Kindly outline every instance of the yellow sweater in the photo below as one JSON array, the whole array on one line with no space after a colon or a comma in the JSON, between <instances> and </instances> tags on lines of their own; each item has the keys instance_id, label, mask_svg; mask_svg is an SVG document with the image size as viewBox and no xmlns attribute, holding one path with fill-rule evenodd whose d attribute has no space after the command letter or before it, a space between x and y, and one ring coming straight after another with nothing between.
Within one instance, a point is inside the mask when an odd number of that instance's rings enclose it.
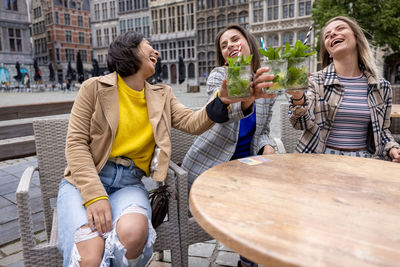
<instances>
[{"instance_id":1,"label":"yellow sweater","mask_svg":"<svg viewBox=\"0 0 400 267\"><path fill-rule=\"evenodd\" d=\"M117 132L113 144L111 152L109 157L125 156L132 159L136 166L146 172L146 175L149 175L149 167L155 145L155 142L152 128L149 119L147 105L145 97L144 90L140 91L136 91L132 89L124 82L122 78L118 74L118 86L119 108L119 119Z\"/></svg>"}]
</instances>

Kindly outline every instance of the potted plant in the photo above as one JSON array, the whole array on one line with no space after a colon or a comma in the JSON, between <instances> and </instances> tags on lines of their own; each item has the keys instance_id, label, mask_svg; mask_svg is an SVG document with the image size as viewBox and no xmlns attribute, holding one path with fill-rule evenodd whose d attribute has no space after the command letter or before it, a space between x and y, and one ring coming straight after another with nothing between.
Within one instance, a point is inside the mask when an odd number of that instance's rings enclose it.
<instances>
[{"instance_id":1,"label":"potted plant","mask_svg":"<svg viewBox=\"0 0 400 267\"><path fill-rule=\"evenodd\" d=\"M226 76L228 92L228 97L233 98L245 98L250 97L250 65L253 55L248 56L247 58L242 55L237 58L232 58L228 57L228 65L226 73L228 74Z\"/></svg>"},{"instance_id":2,"label":"potted plant","mask_svg":"<svg viewBox=\"0 0 400 267\"><path fill-rule=\"evenodd\" d=\"M285 50L282 54L282 57L287 59L288 63L287 80L287 84L286 91L292 91L305 90L308 88L309 66L309 62L310 56L316 52L307 52L310 50L310 46L303 44L299 39L291 49L289 43L286 43Z\"/></svg>"},{"instance_id":3,"label":"potted plant","mask_svg":"<svg viewBox=\"0 0 400 267\"><path fill-rule=\"evenodd\" d=\"M264 60L260 63L262 67L269 67L270 70L269 73L275 76L273 80L273 86L268 88L263 88L263 92L273 94L286 92L285 91L287 75L287 60L282 58L279 53L281 51L282 47L276 49L270 46L268 50L264 50L263 48L259 49L260 54L264 56Z\"/></svg>"}]
</instances>

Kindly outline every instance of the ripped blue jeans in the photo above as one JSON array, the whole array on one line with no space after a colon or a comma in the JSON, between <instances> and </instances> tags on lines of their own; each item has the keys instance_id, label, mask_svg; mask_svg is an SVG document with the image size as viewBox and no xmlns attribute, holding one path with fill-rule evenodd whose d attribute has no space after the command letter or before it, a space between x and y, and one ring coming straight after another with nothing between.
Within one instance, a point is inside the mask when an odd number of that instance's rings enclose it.
<instances>
[{"instance_id":1,"label":"ripped blue jeans","mask_svg":"<svg viewBox=\"0 0 400 267\"><path fill-rule=\"evenodd\" d=\"M105 249L103 258L100 266L119 266L123 267L130 266L125 256L126 250L119 240L116 230L116 224L120 216L128 212L136 212L141 213L147 217L149 226L146 244L142 253L138 260L136 266L145 266L147 262L151 257L153 252L153 245L155 241L156 235L151 223L151 209L148 197L148 192L145 188L141 180L145 173L140 169L135 166L132 161L131 166L127 167L108 161L99 174L101 180L109 197L109 201L112 209L113 230L102 237L105 239ZM86 210L82 204L82 199L80 193L77 188L64 179L60 183L57 203L58 223L58 247L63 256L63 266L79 266L80 255L76 247L76 233L83 226L88 224L88 222ZM98 233L92 233L83 240L96 237Z\"/></svg>"}]
</instances>

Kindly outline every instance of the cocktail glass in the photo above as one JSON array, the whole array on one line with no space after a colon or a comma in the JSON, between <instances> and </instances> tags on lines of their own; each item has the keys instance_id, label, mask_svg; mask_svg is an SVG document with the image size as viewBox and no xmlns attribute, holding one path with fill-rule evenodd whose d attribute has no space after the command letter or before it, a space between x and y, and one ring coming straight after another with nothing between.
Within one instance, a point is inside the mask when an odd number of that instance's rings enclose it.
<instances>
[{"instance_id":1,"label":"cocktail glass","mask_svg":"<svg viewBox=\"0 0 400 267\"><path fill-rule=\"evenodd\" d=\"M287 77L287 60L283 59L280 59L276 60L264 60L261 64L262 67L269 67L270 71L268 73L274 75L273 86L267 88L263 88L264 93L275 94L277 94L285 92Z\"/></svg>"},{"instance_id":2,"label":"cocktail glass","mask_svg":"<svg viewBox=\"0 0 400 267\"><path fill-rule=\"evenodd\" d=\"M309 63L310 57L301 57L297 58L290 58L288 62L287 81L286 93L287 92L302 91L307 90L308 86L309 68Z\"/></svg>"},{"instance_id":3,"label":"cocktail glass","mask_svg":"<svg viewBox=\"0 0 400 267\"><path fill-rule=\"evenodd\" d=\"M233 99L240 98L246 98L250 97L250 66L234 66L230 67L226 67L226 76L228 93L228 97Z\"/></svg>"}]
</instances>

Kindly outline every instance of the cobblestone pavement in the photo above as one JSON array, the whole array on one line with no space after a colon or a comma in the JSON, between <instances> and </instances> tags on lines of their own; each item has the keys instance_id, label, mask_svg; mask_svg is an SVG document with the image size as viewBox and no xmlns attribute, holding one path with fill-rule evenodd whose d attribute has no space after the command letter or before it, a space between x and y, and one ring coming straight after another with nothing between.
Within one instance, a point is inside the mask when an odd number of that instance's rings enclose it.
<instances>
[{"instance_id":1,"label":"cobblestone pavement","mask_svg":"<svg viewBox=\"0 0 400 267\"><path fill-rule=\"evenodd\" d=\"M25 168L36 164L36 157L28 157L24 158L4 161L0 161L0 242L0 266L11 267L18 267L23 266L22 255L22 246L19 240L18 225L15 192L21 175ZM236 266L239 256L217 241L212 240L210 241L194 244L189 247L189 266L199 267L206 266L214 267L223 266ZM61 101L73 100L77 94L76 90L71 92L13 93L0 93L0 106L34 103L52 102ZM38 177L36 175L33 180L31 187L31 200L33 211L35 239L38 243L46 241L46 236L43 230L43 220ZM185 84L178 86L174 86L174 92L177 98L184 104L189 107L201 107L207 102L207 98L204 85L200 87L200 92L196 93L187 93ZM271 137L277 137L280 135L279 130L279 105L287 100L285 96L278 96L274 108L274 113L271 125ZM150 267L158 267L171 266L170 259L170 252L165 250L163 258L155 256L151 262Z\"/></svg>"}]
</instances>

